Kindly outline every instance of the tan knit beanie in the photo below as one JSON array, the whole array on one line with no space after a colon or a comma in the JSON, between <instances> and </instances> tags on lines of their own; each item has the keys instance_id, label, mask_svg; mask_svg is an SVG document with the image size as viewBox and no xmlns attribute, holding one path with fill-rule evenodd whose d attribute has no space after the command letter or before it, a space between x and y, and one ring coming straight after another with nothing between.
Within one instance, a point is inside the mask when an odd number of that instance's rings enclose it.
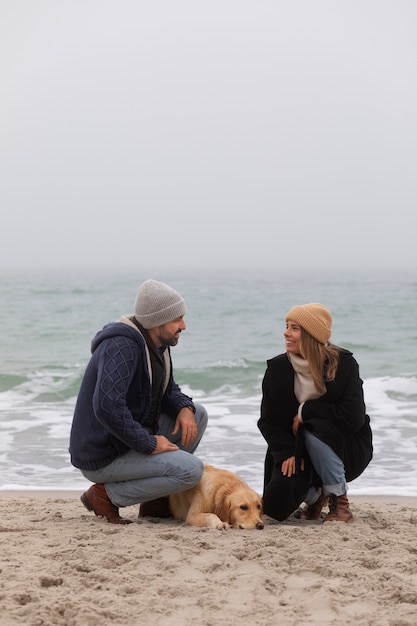
<instances>
[{"instance_id":1,"label":"tan knit beanie","mask_svg":"<svg viewBox=\"0 0 417 626\"><path fill-rule=\"evenodd\" d=\"M286 321L290 320L295 322L299 325L319 342L323 344L327 343L331 335L332 317L330 311L323 305L319 303L308 303L310 304L298 305L291 308L286 315Z\"/></svg>"},{"instance_id":2,"label":"tan knit beanie","mask_svg":"<svg viewBox=\"0 0 417 626\"><path fill-rule=\"evenodd\" d=\"M135 317L140 324L146 329L157 327L178 318L183 316L186 311L185 302L178 292L164 283L152 279L148 279L139 287L135 303Z\"/></svg>"}]
</instances>

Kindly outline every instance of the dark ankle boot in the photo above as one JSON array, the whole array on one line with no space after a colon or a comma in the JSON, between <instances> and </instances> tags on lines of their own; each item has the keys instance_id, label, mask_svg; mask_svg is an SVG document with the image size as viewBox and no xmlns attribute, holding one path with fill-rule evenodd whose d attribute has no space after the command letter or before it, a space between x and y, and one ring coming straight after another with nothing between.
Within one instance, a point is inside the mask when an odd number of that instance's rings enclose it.
<instances>
[{"instance_id":1,"label":"dark ankle boot","mask_svg":"<svg viewBox=\"0 0 417 626\"><path fill-rule=\"evenodd\" d=\"M329 500L329 496L321 494L318 499L315 503L307 506L307 509L301 512L300 519L307 520L317 520L321 518L321 513L323 508L328 504Z\"/></svg>"},{"instance_id":2,"label":"dark ankle boot","mask_svg":"<svg viewBox=\"0 0 417 626\"><path fill-rule=\"evenodd\" d=\"M119 509L110 500L105 489L104 484L94 484L80 498L85 507L90 511L94 511L95 515L98 516L105 517L109 523L118 524L129 524L133 521L121 518L119 514Z\"/></svg>"},{"instance_id":3,"label":"dark ankle boot","mask_svg":"<svg viewBox=\"0 0 417 626\"><path fill-rule=\"evenodd\" d=\"M354 521L354 517L349 507L349 503L346 494L339 496L331 495L329 501L329 512L325 518L323 522L339 521L343 521L347 523L350 523Z\"/></svg>"},{"instance_id":4,"label":"dark ankle boot","mask_svg":"<svg viewBox=\"0 0 417 626\"><path fill-rule=\"evenodd\" d=\"M149 501L140 504L139 512L138 517L151 517L168 518L172 516L171 511L169 505L169 497L165 496Z\"/></svg>"}]
</instances>

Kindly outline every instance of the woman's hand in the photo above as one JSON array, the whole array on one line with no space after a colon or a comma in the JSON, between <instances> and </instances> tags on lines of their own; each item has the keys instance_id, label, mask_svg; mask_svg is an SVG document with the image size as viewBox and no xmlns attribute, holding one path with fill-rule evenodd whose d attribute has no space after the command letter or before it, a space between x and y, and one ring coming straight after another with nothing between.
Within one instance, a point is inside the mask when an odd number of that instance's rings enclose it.
<instances>
[{"instance_id":1,"label":"woman's hand","mask_svg":"<svg viewBox=\"0 0 417 626\"><path fill-rule=\"evenodd\" d=\"M283 461L281 466L281 470L284 476L290 477L296 473L296 467L295 456L292 456L287 459ZM302 458L300 468L302 472L304 469L304 461Z\"/></svg>"},{"instance_id":2,"label":"woman's hand","mask_svg":"<svg viewBox=\"0 0 417 626\"><path fill-rule=\"evenodd\" d=\"M292 429L294 436L296 436L298 431L299 425L303 422L297 414L293 419Z\"/></svg>"},{"instance_id":3,"label":"woman's hand","mask_svg":"<svg viewBox=\"0 0 417 626\"><path fill-rule=\"evenodd\" d=\"M292 456L282 462L281 470L284 476L286 476L291 477L294 473L295 475L295 456Z\"/></svg>"}]
</instances>

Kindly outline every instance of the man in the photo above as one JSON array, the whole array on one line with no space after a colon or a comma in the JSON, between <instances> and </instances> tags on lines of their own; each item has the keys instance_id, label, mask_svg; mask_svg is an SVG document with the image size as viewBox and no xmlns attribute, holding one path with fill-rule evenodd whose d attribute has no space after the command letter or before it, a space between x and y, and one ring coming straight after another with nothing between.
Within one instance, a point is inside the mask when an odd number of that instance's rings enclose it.
<instances>
[{"instance_id":1,"label":"man","mask_svg":"<svg viewBox=\"0 0 417 626\"><path fill-rule=\"evenodd\" d=\"M119 508L141 503L140 515L169 516L168 495L191 488L199 481L203 473L203 463L193 455L207 426L207 413L203 406L193 403L192 399L181 392L173 377L170 347L177 345L181 332L186 329L184 318L186 307L181 295L166 284L150 279L139 287L132 316L124 316L117 322L110 323L97 333L92 343L92 356L84 374L75 409L70 439L71 462L89 480L94 483L81 497L83 504L97 515L105 517L109 523L126 524L131 522L119 516Z\"/></svg>"}]
</instances>

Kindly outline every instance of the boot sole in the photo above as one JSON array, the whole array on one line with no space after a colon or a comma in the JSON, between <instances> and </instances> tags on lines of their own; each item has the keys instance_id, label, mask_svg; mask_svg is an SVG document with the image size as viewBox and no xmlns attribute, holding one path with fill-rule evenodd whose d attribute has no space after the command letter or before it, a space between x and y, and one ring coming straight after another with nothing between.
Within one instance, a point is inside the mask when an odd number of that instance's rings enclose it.
<instances>
[{"instance_id":1,"label":"boot sole","mask_svg":"<svg viewBox=\"0 0 417 626\"><path fill-rule=\"evenodd\" d=\"M94 511L94 510L87 498L85 493L81 495L80 499L85 508L90 511Z\"/></svg>"},{"instance_id":2,"label":"boot sole","mask_svg":"<svg viewBox=\"0 0 417 626\"><path fill-rule=\"evenodd\" d=\"M128 524L133 523L132 520L127 520L123 518L119 517L117 518L106 518L108 523L123 525L127 525ZM85 493L80 497L80 499L82 503L88 511L93 511L97 517L104 517L106 516L101 516L97 514L94 510L94 509L88 500Z\"/></svg>"},{"instance_id":3,"label":"boot sole","mask_svg":"<svg viewBox=\"0 0 417 626\"><path fill-rule=\"evenodd\" d=\"M325 519L322 521L328 523L337 522L341 522L348 523L346 524L352 523L355 521L355 517L353 516L346 520L338 519Z\"/></svg>"}]
</instances>

